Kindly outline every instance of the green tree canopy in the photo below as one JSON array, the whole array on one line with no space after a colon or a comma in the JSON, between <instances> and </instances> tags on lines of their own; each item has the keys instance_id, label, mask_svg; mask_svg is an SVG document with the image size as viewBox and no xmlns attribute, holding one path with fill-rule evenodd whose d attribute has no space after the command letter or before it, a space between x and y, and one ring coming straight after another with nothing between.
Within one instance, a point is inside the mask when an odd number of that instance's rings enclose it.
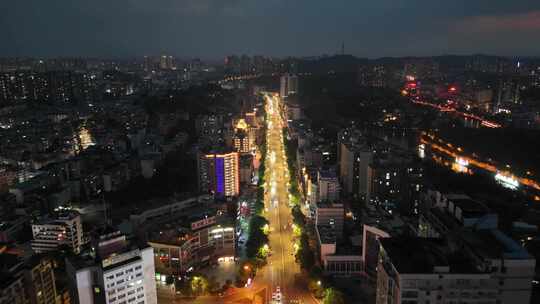
<instances>
[{"instance_id":1,"label":"green tree canopy","mask_svg":"<svg viewBox=\"0 0 540 304\"><path fill-rule=\"evenodd\" d=\"M341 292L333 288L327 288L325 291L324 299L323 300L323 304L343 304L345 303L343 295Z\"/></svg>"}]
</instances>

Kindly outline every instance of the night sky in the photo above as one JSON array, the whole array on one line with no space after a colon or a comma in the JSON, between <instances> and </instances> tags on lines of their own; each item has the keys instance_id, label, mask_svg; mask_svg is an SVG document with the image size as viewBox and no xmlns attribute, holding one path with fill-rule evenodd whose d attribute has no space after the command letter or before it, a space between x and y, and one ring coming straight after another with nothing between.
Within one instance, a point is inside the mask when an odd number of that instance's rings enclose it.
<instances>
[{"instance_id":1,"label":"night sky","mask_svg":"<svg viewBox=\"0 0 540 304\"><path fill-rule=\"evenodd\" d=\"M0 5L0 56L100 56L104 57L154 55L165 53L185 57L200 57L206 59L217 59L229 54L285 56L305 56L337 53L344 40L346 53L366 57L484 53L498 55L540 55L540 0L375 0L148 0L1 0Z\"/></svg>"}]
</instances>

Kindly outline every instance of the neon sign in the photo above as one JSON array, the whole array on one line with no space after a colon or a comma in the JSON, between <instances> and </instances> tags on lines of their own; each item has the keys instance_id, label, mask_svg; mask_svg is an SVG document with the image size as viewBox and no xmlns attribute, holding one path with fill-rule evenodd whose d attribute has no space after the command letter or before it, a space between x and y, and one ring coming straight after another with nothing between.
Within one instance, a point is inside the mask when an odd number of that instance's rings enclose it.
<instances>
[{"instance_id":1,"label":"neon sign","mask_svg":"<svg viewBox=\"0 0 540 304\"><path fill-rule=\"evenodd\" d=\"M224 184L225 183L224 176L224 159L220 157L219 157L215 159L215 163L216 167L215 166L216 180L216 192L220 194L224 194L225 189Z\"/></svg>"}]
</instances>

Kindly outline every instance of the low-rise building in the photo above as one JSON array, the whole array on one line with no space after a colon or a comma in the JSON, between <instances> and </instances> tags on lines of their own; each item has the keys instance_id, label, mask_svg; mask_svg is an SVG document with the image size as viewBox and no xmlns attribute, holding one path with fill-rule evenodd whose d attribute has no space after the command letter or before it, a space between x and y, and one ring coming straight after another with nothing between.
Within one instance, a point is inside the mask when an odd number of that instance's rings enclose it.
<instances>
[{"instance_id":1,"label":"low-rise building","mask_svg":"<svg viewBox=\"0 0 540 304\"><path fill-rule=\"evenodd\" d=\"M334 232L337 238L341 239L343 232L344 218L345 214L343 204L323 202L319 202L317 205L315 217L315 225L326 225L334 227Z\"/></svg>"},{"instance_id":2,"label":"low-rise building","mask_svg":"<svg viewBox=\"0 0 540 304\"><path fill-rule=\"evenodd\" d=\"M19 240L21 235L25 228L29 226L30 218L29 216L12 214L11 215L5 214L0 217L0 242L6 242L4 243L13 242Z\"/></svg>"},{"instance_id":3,"label":"low-rise building","mask_svg":"<svg viewBox=\"0 0 540 304\"><path fill-rule=\"evenodd\" d=\"M49 252L57 250L60 246L65 245L69 247L74 253L78 254L80 251L83 244L83 232L81 220L79 213L74 211L61 211L54 214L50 217L47 216L32 224L32 231L33 239L31 243L33 251L37 253Z\"/></svg>"},{"instance_id":4,"label":"low-rise building","mask_svg":"<svg viewBox=\"0 0 540 304\"><path fill-rule=\"evenodd\" d=\"M133 227L137 227L147 222L163 218L167 220L172 217L174 217L186 209L212 201L212 196L208 195L202 195L183 199L169 198L164 201L163 200L155 201L150 201L130 211L130 222Z\"/></svg>"},{"instance_id":5,"label":"low-rise building","mask_svg":"<svg viewBox=\"0 0 540 304\"><path fill-rule=\"evenodd\" d=\"M167 221L161 221L159 225L153 225L154 222L150 222L142 228L148 242L154 249L156 270L161 276L178 275L184 273L189 269L199 268L210 263L214 263L221 259L229 259L235 257L235 232L234 225L221 209L215 206L196 206L185 210L176 217Z\"/></svg>"},{"instance_id":6,"label":"low-rise building","mask_svg":"<svg viewBox=\"0 0 540 304\"><path fill-rule=\"evenodd\" d=\"M323 270L326 274L344 276L359 275L363 272L362 263L362 257L360 254L360 249L356 250L348 250L345 248L337 248L337 239L334 227L327 225L317 225L316 229L318 253Z\"/></svg>"},{"instance_id":7,"label":"low-rise building","mask_svg":"<svg viewBox=\"0 0 540 304\"><path fill-rule=\"evenodd\" d=\"M16 196L16 203L21 204L25 201L25 197L32 193L35 193L36 191L40 191L50 186L55 183L55 179L51 175L47 174L39 174L28 180L21 183L18 183L9 188L9 192Z\"/></svg>"},{"instance_id":8,"label":"low-rise building","mask_svg":"<svg viewBox=\"0 0 540 304\"><path fill-rule=\"evenodd\" d=\"M498 215L487 208L483 203L476 201L465 195L459 194L444 194L436 193L432 191L425 195L431 195L432 199L432 203L428 203L431 207L423 209L419 217L418 236L425 237L441 237L452 231L463 229L474 229L478 230L487 229L496 229L498 225Z\"/></svg>"}]
</instances>

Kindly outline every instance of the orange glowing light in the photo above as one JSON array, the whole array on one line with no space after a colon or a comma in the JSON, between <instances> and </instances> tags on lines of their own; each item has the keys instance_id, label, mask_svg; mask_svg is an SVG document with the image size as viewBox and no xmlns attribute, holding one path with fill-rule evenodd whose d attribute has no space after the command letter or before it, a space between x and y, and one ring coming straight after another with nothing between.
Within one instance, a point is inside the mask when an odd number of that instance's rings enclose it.
<instances>
[{"instance_id":1,"label":"orange glowing light","mask_svg":"<svg viewBox=\"0 0 540 304\"><path fill-rule=\"evenodd\" d=\"M445 142L438 137L437 141L443 145L440 145L428 139L436 140L434 137L428 136L422 136L420 141L422 144L429 145L432 149L436 150L453 158L459 157L468 162L472 166L483 169L490 172L495 173L501 171L495 166L487 162L484 162L477 159L473 158L474 156L470 157L464 156L455 152L454 149L444 147ZM528 186L537 190L540 190L540 183L532 179L528 178L519 177L515 176L516 180L521 184ZM506 174L508 170L503 170L502 172ZM445 163L448 167L450 165Z\"/></svg>"}]
</instances>

